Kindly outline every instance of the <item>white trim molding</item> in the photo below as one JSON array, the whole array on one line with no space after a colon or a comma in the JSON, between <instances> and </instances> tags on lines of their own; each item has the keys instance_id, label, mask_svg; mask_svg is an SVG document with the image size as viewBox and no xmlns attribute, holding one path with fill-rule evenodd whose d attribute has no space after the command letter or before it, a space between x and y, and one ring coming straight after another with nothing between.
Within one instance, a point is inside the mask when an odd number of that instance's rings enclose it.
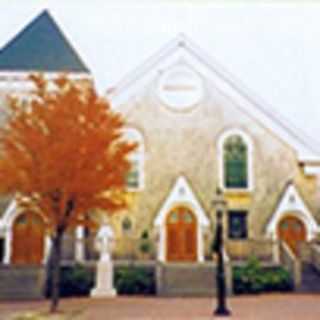
<instances>
[{"instance_id":1,"label":"white trim molding","mask_svg":"<svg viewBox=\"0 0 320 320\"><path fill-rule=\"evenodd\" d=\"M320 176L320 163L314 163L316 164L306 162L303 166L305 175L310 176Z\"/></svg>"},{"instance_id":2,"label":"white trim molding","mask_svg":"<svg viewBox=\"0 0 320 320\"><path fill-rule=\"evenodd\" d=\"M249 192L253 191L254 187L254 168L253 164L254 160L253 161L254 152L253 143L251 137L246 133L242 130L237 128L232 128L226 130L219 136L217 145L218 163L218 167L219 185L221 189L227 192L229 191L242 192ZM225 182L224 175L225 177L224 168L224 145L226 140L232 136L240 136L246 145L247 149L247 184L248 184L246 188L228 188L225 186Z\"/></svg>"},{"instance_id":3,"label":"white trim molding","mask_svg":"<svg viewBox=\"0 0 320 320\"><path fill-rule=\"evenodd\" d=\"M7 207L2 217L1 222L4 227L7 227L9 224L10 219L12 215L13 215L16 210L17 212L17 204L15 200L12 200Z\"/></svg>"},{"instance_id":4,"label":"white trim molding","mask_svg":"<svg viewBox=\"0 0 320 320\"><path fill-rule=\"evenodd\" d=\"M12 250L12 236L13 238L12 231L13 223L17 216L19 215L20 211L18 208L17 204L18 203L14 200L13 199L5 211L3 216L2 219L2 223L4 227L5 231L5 247L4 258L3 260L4 264L10 264L11 260Z\"/></svg>"},{"instance_id":5,"label":"white trim molding","mask_svg":"<svg viewBox=\"0 0 320 320\"><path fill-rule=\"evenodd\" d=\"M74 247L75 253L75 259L76 261L81 263L82 262L85 260L85 230L84 226L79 226L75 228L75 249Z\"/></svg>"},{"instance_id":6,"label":"white trim molding","mask_svg":"<svg viewBox=\"0 0 320 320\"><path fill-rule=\"evenodd\" d=\"M312 213L307 206L293 183L289 183L277 206L276 210L273 214L271 219L268 224L266 230L267 236L273 239L277 239L277 228L280 221L287 215L294 216L301 220L304 224L306 228L308 241L312 240L320 230L320 229Z\"/></svg>"},{"instance_id":7,"label":"white trim molding","mask_svg":"<svg viewBox=\"0 0 320 320\"><path fill-rule=\"evenodd\" d=\"M184 176L180 176L176 181L173 187L168 196L164 202L157 215L154 221L154 225L159 233L159 237L158 260L164 262L166 261L166 220L167 216L174 207L179 206L184 206L190 209L195 214L197 221L197 262L204 262L204 234L205 230L210 226L210 222L205 212L196 197L189 184Z\"/></svg>"},{"instance_id":8,"label":"white trim molding","mask_svg":"<svg viewBox=\"0 0 320 320\"><path fill-rule=\"evenodd\" d=\"M90 73L78 72L51 72L45 71L47 72L31 71L33 70L27 72L23 71L20 72L16 71L0 71L0 91L5 90L6 92L10 92L29 93L34 87L33 83L29 79L30 75L38 74L37 75L41 74L46 80L51 81L57 79L62 76L66 76L69 79L73 81L80 81L84 80L93 82L93 78Z\"/></svg>"}]
</instances>

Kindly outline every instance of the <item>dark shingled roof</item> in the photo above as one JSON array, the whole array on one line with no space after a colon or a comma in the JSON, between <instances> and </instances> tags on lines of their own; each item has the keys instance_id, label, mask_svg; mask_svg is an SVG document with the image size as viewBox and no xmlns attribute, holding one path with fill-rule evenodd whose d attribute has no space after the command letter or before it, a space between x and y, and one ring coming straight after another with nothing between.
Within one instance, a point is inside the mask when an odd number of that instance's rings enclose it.
<instances>
[{"instance_id":1,"label":"dark shingled roof","mask_svg":"<svg viewBox=\"0 0 320 320\"><path fill-rule=\"evenodd\" d=\"M51 16L48 11L44 11L39 15L30 23L15 37L5 46L0 51L0 70L7 71L27 71L78 72L82 72L89 73L89 70L72 47L59 28Z\"/></svg>"}]
</instances>

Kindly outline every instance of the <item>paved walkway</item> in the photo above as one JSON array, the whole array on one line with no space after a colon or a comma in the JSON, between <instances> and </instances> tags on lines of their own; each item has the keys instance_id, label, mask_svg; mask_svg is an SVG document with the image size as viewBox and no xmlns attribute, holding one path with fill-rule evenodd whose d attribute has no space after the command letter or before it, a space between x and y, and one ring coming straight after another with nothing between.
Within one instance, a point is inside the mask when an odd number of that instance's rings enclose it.
<instances>
[{"instance_id":1,"label":"paved walkway","mask_svg":"<svg viewBox=\"0 0 320 320\"><path fill-rule=\"evenodd\" d=\"M211 314L215 303L212 299L206 298L152 298L130 297L119 297L114 299L68 299L62 300L60 308L63 312L59 315L54 317L44 317L39 319L88 320L192 320L204 320L215 319ZM243 320L320 320L320 295L301 295L293 294L281 295L269 294L271 295L233 297L229 299L229 305L232 310L232 317L229 319ZM12 302L8 303L0 302L0 320L10 320L15 318L14 314L20 314L27 310L46 315L49 305L47 301L42 302Z\"/></svg>"}]
</instances>

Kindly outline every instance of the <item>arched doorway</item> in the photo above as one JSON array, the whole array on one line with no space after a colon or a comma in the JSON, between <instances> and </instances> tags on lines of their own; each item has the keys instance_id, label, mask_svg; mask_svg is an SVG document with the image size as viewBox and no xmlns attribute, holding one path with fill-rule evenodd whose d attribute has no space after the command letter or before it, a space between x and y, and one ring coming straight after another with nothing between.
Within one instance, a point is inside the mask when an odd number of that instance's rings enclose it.
<instances>
[{"instance_id":1,"label":"arched doorway","mask_svg":"<svg viewBox=\"0 0 320 320\"><path fill-rule=\"evenodd\" d=\"M12 251L11 263L15 264L41 264L43 260L44 248L44 240L45 228L43 220L39 215L32 212L25 212L27 213L20 214L15 220L13 224Z\"/></svg>"},{"instance_id":2,"label":"arched doorway","mask_svg":"<svg viewBox=\"0 0 320 320\"><path fill-rule=\"evenodd\" d=\"M167 261L197 261L197 223L196 218L192 211L185 207L177 207L168 214L166 223L167 239L166 243L167 247Z\"/></svg>"},{"instance_id":3,"label":"arched doorway","mask_svg":"<svg viewBox=\"0 0 320 320\"><path fill-rule=\"evenodd\" d=\"M307 241L306 240L306 229L304 224L299 218L292 216L287 216L281 220L278 225L278 235L279 239L284 240L296 255L298 252L298 248L299 242Z\"/></svg>"}]
</instances>

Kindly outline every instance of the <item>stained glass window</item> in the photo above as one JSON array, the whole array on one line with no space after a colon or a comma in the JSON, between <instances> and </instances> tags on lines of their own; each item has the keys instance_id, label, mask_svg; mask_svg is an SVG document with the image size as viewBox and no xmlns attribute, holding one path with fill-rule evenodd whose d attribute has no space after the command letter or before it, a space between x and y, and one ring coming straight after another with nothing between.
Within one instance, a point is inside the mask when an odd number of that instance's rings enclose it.
<instances>
[{"instance_id":1,"label":"stained glass window","mask_svg":"<svg viewBox=\"0 0 320 320\"><path fill-rule=\"evenodd\" d=\"M248 152L246 143L245 143L240 135L235 135L228 137L224 144L224 184L226 188L248 188Z\"/></svg>"}]
</instances>

